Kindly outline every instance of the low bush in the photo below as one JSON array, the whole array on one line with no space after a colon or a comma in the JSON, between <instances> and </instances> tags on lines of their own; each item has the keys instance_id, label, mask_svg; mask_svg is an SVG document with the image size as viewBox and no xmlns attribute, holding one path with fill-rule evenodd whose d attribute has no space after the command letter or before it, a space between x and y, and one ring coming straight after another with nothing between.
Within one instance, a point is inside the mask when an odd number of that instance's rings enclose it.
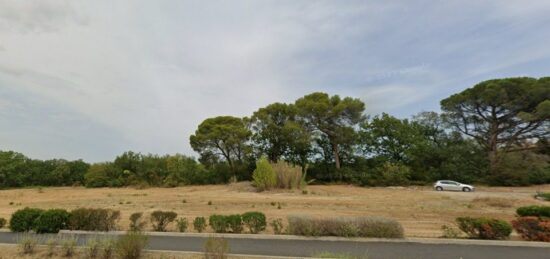
<instances>
[{"instance_id":1,"label":"low bush","mask_svg":"<svg viewBox=\"0 0 550 259\"><path fill-rule=\"evenodd\" d=\"M118 258L125 259L137 259L142 257L143 250L146 246L148 242L148 238L140 232L134 231L130 231L124 235L119 238L116 242L116 253L118 256Z\"/></svg>"},{"instance_id":2,"label":"low bush","mask_svg":"<svg viewBox=\"0 0 550 259\"><path fill-rule=\"evenodd\" d=\"M113 258L115 253L116 243L114 239L106 238L108 239L105 239L101 240L101 246L102 258L105 259L109 259Z\"/></svg>"},{"instance_id":3,"label":"low bush","mask_svg":"<svg viewBox=\"0 0 550 259\"><path fill-rule=\"evenodd\" d=\"M184 233L182 232L186 232L188 227L188 220L185 218L181 218L176 220L176 223L178 231Z\"/></svg>"},{"instance_id":4,"label":"low bush","mask_svg":"<svg viewBox=\"0 0 550 259\"><path fill-rule=\"evenodd\" d=\"M537 193L535 196L535 198L542 199L540 200L550 201L550 192L547 192L543 193Z\"/></svg>"},{"instance_id":5,"label":"low bush","mask_svg":"<svg viewBox=\"0 0 550 259\"><path fill-rule=\"evenodd\" d=\"M6 225L7 221L5 218L1 218L0 216L0 229L4 227Z\"/></svg>"},{"instance_id":6,"label":"low bush","mask_svg":"<svg viewBox=\"0 0 550 259\"><path fill-rule=\"evenodd\" d=\"M232 233L241 233L243 230L243 225L242 216L238 214L235 214L231 215L225 216L226 219L225 220L227 223L227 225Z\"/></svg>"},{"instance_id":7,"label":"low bush","mask_svg":"<svg viewBox=\"0 0 550 259\"><path fill-rule=\"evenodd\" d=\"M403 238L403 227L396 220L377 217L338 218L316 218L304 216L288 216L288 226L287 230L289 234L311 236L325 236L362 237L395 238Z\"/></svg>"},{"instance_id":8,"label":"low bush","mask_svg":"<svg viewBox=\"0 0 550 259\"><path fill-rule=\"evenodd\" d=\"M202 233L206 228L206 219L203 217L196 217L193 222L194 229L199 233Z\"/></svg>"},{"instance_id":9,"label":"low bush","mask_svg":"<svg viewBox=\"0 0 550 259\"><path fill-rule=\"evenodd\" d=\"M223 239L224 238L209 237L205 243L205 254L204 258L207 259L224 259L228 258L227 254L229 253L229 246L227 240Z\"/></svg>"},{"instance_id":10,"label":"low bush","mask_svg":"<svg viewBox=\"0 0 550 259\"><path fill-rule=\"evenodd\" d=\"M36 238L32 235L27 233L17 237L17 243L19 248L23 254L33 254L35 251L35 247L36 249L37 242Z\"/></svg>"},{"instance_id":11,"label":"low bush","mask_svg":"<svg viewBox=\"0 0 550 259\"><path fill-rule=\"evenodd\" d=\"M550 217L550 206L542 206L532 205L534 206L529 206L521 207L516 210L516 213L521 217L531 216L538 217Z\"/></svg>"},{"instance_id":12,"label":"low bush","mask_svg":"<svg viewBox=\"0 0 550 259\"><path fill-rule=\"evenodd\" d=\"M9 227L11 231L16 232L27 232L35 228L35 222L38 217L42 214L43 210L35 208L27 208L22 209L18 210L12 214L10 221L10 225Z\"/></svg>"},{"instance_id":13,"label":"low bush","mask_svg":"<svg viewBox=\"0 0 550 259\"><path fill-rule=\"evenodd\" d=\"M499 240L508 238L512 231L512 226L508 222L501 220L490 218L480 218L464 217L460 217L456 219L459 228L471 238L482 239L488 239Z\"/></svg>"},{"instance_id":14,"label":"low bush","mask_svg":"<svg viewBox=\"0 0 550 259\"><path fill-rule=\"evenodd\" d=\"M217 233L225 233L227 232L229 227L225 216L221 215L218 215L214 214L209 217L209 224L213 231Z\"/></svg>"},{"instance_id":15,"label":"low bush","mask_svg":"<svg viewBox=\"0 0 550 259\"><path fill-rule=\"evenodd\" d=\"M75 253L76 249L77 241L76 237L75 237L69 236L71 237L67 237L62 240L61 243L63 254L66 257L72 257Z\"/></svg>"},{"instance_id":16,"label":"low bush","mask_svg":"<svg viewBox=\"0 0 550 259\"><path fill-rule=\"evenodd\" d=\"M404 234L404 230L399 222L395 220L381 217L362 217L358 219L359 223L359 236L364 237L390 238L403 238Z\"/></svg>"},{"instance_id":17,"label":"low bush","mask_svg":"<svg viewBox=\"0 0 550 259\"><path fill-rule=\"evenodd\" d=\"M116 225L120 217L120 211L108 209L81 208L80 208L71 211L69 223L69 227L73 230L98 231L109 231L116 230Z\"/></svg>"},{"instance_id":18,"label":"low bush","mask_svg":"<svg viewBox=\"0 0 550 259\"><path fill-rule=\"evenodd\" d=\"M101 250L101 246L102 244L100 239L96 238L91 238L87 240L86 245L84 249L85 254L87 258L98 258L100 255Z\"/></svg>"},{"instance_id":19,"label":"low bush","mask_svg":"<svg viewBox=\"0 0 550 259\"><path fill-rule=\"evenodd\" d=\"M151 213L151 219L152 226L154 231L165 232L168 225L173 222L176 218L178 214L172 211L162 211L158 210Z\"/></svg>"},{"instance_id":20,"label":"low bush","mask_svg":"<svg viewBox=\"0 0 550 259\"><path fill-rule=\"evenodd\" d=\"M512 221L513 228L520 234L523 239L530 241L537 241L550 242L550 219L534 217L532 216L526 216L524 217L519 217L515 220Z\"/></svg>"},{"instance_id":21,"label":"low bush","mask_svg":"<svg viewBox=\"0 0 550 259\"><path fill-rule=\"evenodd\" d=\"M270 225L274 232L274 234L282 234L283 232L283 223L282 219L278 218L279 219L273 219L270 223Z\"/></svg>"},{"instance_id":22,"label":"low bush","mask_svg":"<svg viewBox=\"0 0 550 259\"><path fill-rule=\"evenodd\" d=\"M48 257L52 257L56 254L55 250L56 250L58 244L58 240L56 238L52 237L51 237L47 239L45 243L47 248L47 250L46 254Z\"/></svg>"},{"instance_id":23,"label":"low bush","mask_svg":"<svg viewBox=\"0 0 550 259\"><path fill-rule=\"evenodd\" d=\"M455 239L460 237L461 232L452 226L444 225L441 227L442 233L443 231L442 238L450 238Z\"/></svg>"},{"instance_id":24,"label":"low bush","mask_svg":"<svg viewBox=\"0 0 550 259\"><path fill-rule=\"evenodd\" d=\"M129 219L130 219L130 225L129 227L131 231L142 231L145 226L146 222L143 219L143 213L139 212L137 212L132 214L131 215Z\"/></svg>"},{"instance_id":25,"label":"low bush","mask_svg":"<svg viewBox=\"0 0 550 259\"><path fill-rule=\"evenodd\" d=\"M247 212L242 215L242 220L244 224L249 230L250 233L255 234L265 230L267 224L266 221L266 217L264 213L258 212Z\"/></svg>"},{"instance_id":26,"label":"low bush","mask_svg":"<svg viewBox=\"0 0 550 259\"><path fill-rule=\"evenodd\" d=\"M35 219L34 225L34 229L36 233L58 233L62 229L67 229L70 217L70 213L63 209L51 209L42 212L39 217Z\"/></svg>"}]
</instances>

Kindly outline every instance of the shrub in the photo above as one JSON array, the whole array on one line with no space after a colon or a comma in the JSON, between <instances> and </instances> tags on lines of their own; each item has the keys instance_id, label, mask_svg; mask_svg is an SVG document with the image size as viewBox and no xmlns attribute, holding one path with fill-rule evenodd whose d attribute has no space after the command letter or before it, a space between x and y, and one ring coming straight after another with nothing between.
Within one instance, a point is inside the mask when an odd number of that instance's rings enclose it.
<instances>
[{"instance_id":1,"label":"shrub","mask_svg":"<svg viewBox=\"0 0 550 259\"><path fill-rule=\"evenodd\" d=\"M36 233L58 233L62 229L66 229L68 226L70 215L66 210L62 209L51 209L42 212L39 217L35 219L34 225L34 229Z\"/></svg>"},{"instance_id":2,"label":"shrub","mask_svg":"<svg viewBox=\"0 0 550 259\"><path fill-rule=\"evenodd\" d=\"M47 253L46 253L48 257L53 257L51 256L55 255L55 251L57 246L57 242L58 242L56 238L50 237L46 242L47 249Z\"/></svg>"},{"instance_id":3,"label":"shrub","mask_svg":"<svg viewBox=\"0 0 550 259\"><path fill-rule=\"evenodd\" d=\"M401 164L396 163L386 162L380 169L381 171L382 181L384 185L393 186L397 185L398 186L405 185L409 185L409 180L411 176L411 171L409 167Z\"/></svg>"},{"instance_id":4,"label":"shrub","mask_svg":"<svg viewBox=\"0 0 550 259\"><path fill-rule=\"evenodd\" d=\"M134 231L130 231L124 235L119 238L116 242L116 252L119 258L124 259L137 259L142 257L142 253L148 242L148 238L140 232Z\"/></svg>"},{"instance_id":5,"label":"shrub","mask_svg":"<svg viewBox=\"0 0 550 259\"><path fill-rule=\"evenodd\" d=\"M143 215L143 213L139 212L137 212L132 214L131 215L129 219L130 219L130 225L129 227L131 231L142 231L146 223L145 222L142 217Z\"/></svg>"},{"instance_id":6,"label":"shrub","mask_svg":"<svg viewBox=\"0 0 550 259\"><path fill-rule=\"evenodd\" d=\"M444 224L441 228L443 233L442 236L444 238L451 238L455 239L459 237L460 237L460 233L459 230L458 230L453 227L445 225Z\"/></svg>"},{"instance_id":7,"label":"shrub","mask_svg":"<svg viewBox=\"0 0 550 259\"><path fill-rule=\"evenodd\" d=\"M76 248L77 240L76 238L71 236L72 237L68 237L62 240L61 244L62 246L63 255L66 257L71 257L74 255Z\"/></svg>"},{"instance_id":8,"label":"shrub","mask_svg":"<svg viewBox=\"0 0 550 259\"><path fill-rule=\"evenodd\" d=\"M315 218L304 216L288 216L288 227L287 229L290 234L310 236L333 236L354 237L358 236L363 237L394 238L403 238L403 227L395 220L378 217L339 218Z\"/></svg>"},{"instance_id":9,"label":"shrub","mask_svg":"<svg viewBox=\"0 0 550 259\"><path fill-rule=\"evenodd\" d=\"M37 242L36 238L32 235L27 233L17 237L17 243L20 249L23 254L32 254L34 253Z\"/></svg>"},{"instance_id":10,"label":"shrub","mask_svg":"<svg viewBox=\"0 0 550 259\"><path fill-rule=\"evenodd\" d=\"M270 226L271 226L275 234L282 234L283 232L283 224L282 219L278 218L279 219L274 219L270 222Z\"/></svg>"},{"instance_id":11,"label":"shrub","mask_svg":"<svg viewBox=\"0 0 550 259\"><path fill-rule=\"evenodd\" d=\"M7 222L5 218L1 218L0 216L0 229L4 227L5 226Z\"/></svg>"},{"instance_id":12,"label":"shrub","mask_svg":"<svg viewBox=\"0 0 550 259\"><path fill-rule=\"evenodd\" d=\"M537 193L535 196L535 198L538 198L546 201L550 201L550 192L547 192L543 193Z\"/></svg>"},{"instance_id":13,"label":"shrub","mask_svg":"<svg viewBox=\"0 0 550 259\"><path fill-rule=\"evenodd\" d=\"M89 258L98 258L100 255L101 250L101 246L102 244L100 240L96 238L91 238L87 240L85 248L85 253L88 259Z\"/></svg>"},{"instance_id":14,"label":"shrub","mask_svg":"<svg viewBox=\"0 0 550 259\"><path fill-rule=\"evenodd\" d=\"M18 210L12 214L10 221L10 225L9 227L11 231L16 232L27 232L35 228L35 223L36 219L40 216L43 210L34 208L27 208L22 209Z\"/></svg>"},{"instance_id":15,"label":"shrub","mask_svg":"<svg viewBox=\"0 0 550 259\"><path fill-rule=\"evenodd\" d=\"M254 171L252 176L255 187L260 191L269 190L276 186L277 182L276 175L272 167L267 158L263 155L256 163L256 168Z\"/></svg>"},{"instance_id":16,"label":"shrub","mask_svg":"<svg viewBox=\"0 0 550 259\"><path fill-rule=\"evenodd\" d=\"M243 223L241 215L237 214L233 214L235 215L231 215L225 216L225 220L227 224L227 225L231 230L232 233L241 233L243 230Z\"/></svg>"},{"instance_id":17,"label":"shrub","mask_svg":"<svg viewBox=\"0 0 550 259\"><path fill-rule=\"evenodd\" d=\"M265 230L267 224L266 221L266 215L260 212L247 212L242 215L242 220L246 227L249 229L250 233L255 234Z\"/></svg>"},{"instance_id":18,"label":"shrub","mask_svg":"<svg viewBox=\"0 0 550 259\"><path fill-rule=\"evenodd\" d=\"M206 219L203 217L196 217L193 222L194 229L198 232L200 233L204 231L206 227Z\"/></svg>"},{"instance_id":19,"label":"shrub","mask_svg":"<svg viewBox=\"0 0 550 259\"><path fill-rule=\"evenodd\" d=\"M109 231L116 230L116 224L120 217L120 211L117 211L109 209L78 208L72 211L69 222L69 227L73 230L100 231Z\"/></svg>"},{"instance_id":20,"label":"shrub","mask_svg":"<svg viewBox=\"0 0 550 259\"><path fill-rule=\"evenodd\" d=\"M404 234L404 230L399 222L395 220L381 217L363 217L358 219L359 223L359 236L364 237L390 238L403 238Z\"/></svg>"},{"instance_id":21,"label":"shrub","mask_svg":"<svg viewBox=\"0 0 550 259\"><path fill-rule=\"evenodd\" d=\"M289 189L295 189L300 188L305 184L302 177L302 170L300 167L294 166L282 161L278 161L277 163L272 164L272 167L275 172L277 179L277 184L278 188Z\"/></svg>"},{"instance_id":22,"label":"shrub","mask_svg":"<svg viewBox=\"0 0 550 259\"><path fill-rule=\"evenodd\" d=\"M227 253L229 253L229 248L227 240L223 239L224 238L209 237L205 243L205 259L226 259L227 257Z\"/></svg>"},{"instance_id":23,"label":"shrub","mask_svg":"<svg viewBox=\"0 0 550 259\"><path fill-rule=\"evenodd\" d=\"M107 238L109 239L103 239L101 242L102 258L105 259L110 259L114 257L114 252L116 247L116 243L113 239Z\"/></svg>"},{"instance_id":24,"label":"shrub","mask_svg":"<svg viewBox=\"0 0 550 259\"><path fill-rule=\"evenodd\" d=\"M179 232L186 232L188 227L188 220L185 218L181 218L176 220L177 228Z\"/></svg>"},{"instance_id":25,"label":"shrub","mask_svg":"<svg viewBox=\"0 0 550 259\"><path fill-rule=\"evenodd\" d=\"M209 224L214 231L214 232L219 233L226 233L229 227L225 216L221 215L218 215L214 214L209 217Z\"/></svg>"},{"instance_id":26,"label":"shrub","mask_svg":"<svg viewBox=\"0 0 550 259\"><path fill-rule=\"evenodd\" d=\"M176 219L177 215L178 214L172 211L162 211L158 210L151 213L151 220L152 226L155 231L165 232L168 225Z\"/></svg>"},{"instance_id":27,"label":"shrub","mask_svg":"<svg viewBox=\"0 0 550 259\"><path fill-rule=\"evenodd\" d=\"M518 208L516 211L517 214L522 217L528 216L541 217L550 217L550 206L540 206L534 205L532 206L527 206Z\"/></svg>"},{"instance_id":28,"label":"shrub","mask_svg":"<svg viewBox=\"0 0 550 259\"><path fill-rule=\"evenodd\" d=\"M542 219L537 217L529 216L524 217L519 217L511 222L515 230L520 234L523 239L530 241L539 241L550 242L550 219Z\"/></svg>"},{"instance_id":29,"label":"shrub","mask_svg":"<svg viewBox=\"0 0 550 259\"><path fill-rule=\"evenodd\" d=\"M480 218L464 217L460 217L456 219L459 228L471 238L486 239L493 239L497 240L504 239L508 238L512 231L512 226L508 222L501 220L489 218Z\"/></svg>"}]
</instances>

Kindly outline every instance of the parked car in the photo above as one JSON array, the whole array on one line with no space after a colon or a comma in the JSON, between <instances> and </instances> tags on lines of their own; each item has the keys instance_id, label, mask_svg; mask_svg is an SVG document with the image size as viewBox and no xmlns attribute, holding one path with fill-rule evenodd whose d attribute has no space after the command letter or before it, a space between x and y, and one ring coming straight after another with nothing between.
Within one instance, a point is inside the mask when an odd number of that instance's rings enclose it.
<instances>
[{"instance_id":1,"label":"parked car","mask_svg":"<svg viewBox=\"0 0 550 259\"><path fill-rule=\"evenodd\" d=\"M446 190L451 191L457 191L470 192L475 190L475 186L463 184L455 181L447 180L438 180L434 185L434 189L437 191L442 191Z\"/></svg>"}]
</instances>

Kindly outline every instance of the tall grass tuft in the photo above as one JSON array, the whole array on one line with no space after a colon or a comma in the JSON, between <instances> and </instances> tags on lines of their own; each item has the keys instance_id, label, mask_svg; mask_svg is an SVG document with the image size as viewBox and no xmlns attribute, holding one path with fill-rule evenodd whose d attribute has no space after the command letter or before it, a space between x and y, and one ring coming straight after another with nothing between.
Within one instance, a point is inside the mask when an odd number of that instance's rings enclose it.
<instances>
[{"instance_id":1,"label":"tall grass tuft","mask_svg":"<svg viewBox=\"0 0 550 259\"><path fill-rule=\"evenodd\" d=\"M116 254L119 256L116 258L127 259L137 259L142 258L143 254L143 250L146 246L148 242L148 238L140 232L134 231L130 231L124 235L119 238L116 242Z\"/></svg>"},{"instance_id":2,"label":"tall grass tuft","mask_svg":"<svg viewBox=\"0 0 550 259\"><path fill-rule=\"evenodd\" d=\"M31 234L27 233L26 233L17 237L17 243L22 253L27 255L28 254L32 254L36 251L35 250L37 244L37 240L36 237Z\"/></svg>"},{"instance_id":3,"label":"tall grass tuft","mask_svg":"<svg viewBox=\"0 0 550 259\"><path fill-rule=\"evenodd\" d=\"M224 259L228 258L227 253L229 253L229 246L227 240L226 240L222 238L213 237L209 237L205 243L205 259Z\"/></svg>"},{"instance_id":4,"label":"tall grass tuft","mask_svg":"<svg viewBox=\"0 0 550 259\"><path fill-rule=\"evenodd\" d=\"M272 163L272 167L275 172L277 179L277 187L283 189L296 189L301 188L303 184L302 171L301 167L291 165L283 161L279 161L276 163Z\"/></svg>"}]
</instances>

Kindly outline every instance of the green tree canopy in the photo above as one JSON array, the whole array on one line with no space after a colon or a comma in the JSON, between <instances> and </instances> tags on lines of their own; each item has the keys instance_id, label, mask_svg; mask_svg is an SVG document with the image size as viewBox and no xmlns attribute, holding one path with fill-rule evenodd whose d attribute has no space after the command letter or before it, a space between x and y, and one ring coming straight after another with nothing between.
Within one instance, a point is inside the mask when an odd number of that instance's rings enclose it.
<instances>
[{"instance_id":1,"label":"green tree canopy","mask_svg":"<svg viewBox=\"0 0 550 259\"><path fill-rule=\"evenodd\" d=\"M305 96L297 100L295 104L298 109L298 113L300 117L309 128L315 133L321 134L326 136L332 149L333 158L335 163L336 169L340 169L340 147L345 144L351 139L356 126L366 118L363 114L365 107L364 103L358 99L349 97L341 98L337 95L331 96L325 93L317 92Z\"/></svg>"},{"instance_id":2,"label":"green tree canopy","mask_svg":"<svg viewBox=\"0 0 550 259\"><path fill-rule=\"evenodd\" d=\"M550 77L538 79L523 77L518 78L497 79L485 81L441 101L441 107L448 122L463 134L473 138L487 150L490 164L490 170L493 174L498 161L498 150L511 151L520 144L526 142L549 136L548 123L550 116Z\"/></svg>"},{"instance_id":3,"label":"green tree canopy","mask_svg":"<svg viewBox=\"0 0 550 259\"><path fill-rule=\"evenodd\" d=\"M203 121L195 132L195 134L190 136L190 143L193 149L200 154L222 156L227 162L234 173L235 168L235 161L242 161L249 150L248 142L251 136L251 131L247 128L244 120L240 118L229 116L218 116L220 117L209 118Z\"/></svg>"}]
</instances>

